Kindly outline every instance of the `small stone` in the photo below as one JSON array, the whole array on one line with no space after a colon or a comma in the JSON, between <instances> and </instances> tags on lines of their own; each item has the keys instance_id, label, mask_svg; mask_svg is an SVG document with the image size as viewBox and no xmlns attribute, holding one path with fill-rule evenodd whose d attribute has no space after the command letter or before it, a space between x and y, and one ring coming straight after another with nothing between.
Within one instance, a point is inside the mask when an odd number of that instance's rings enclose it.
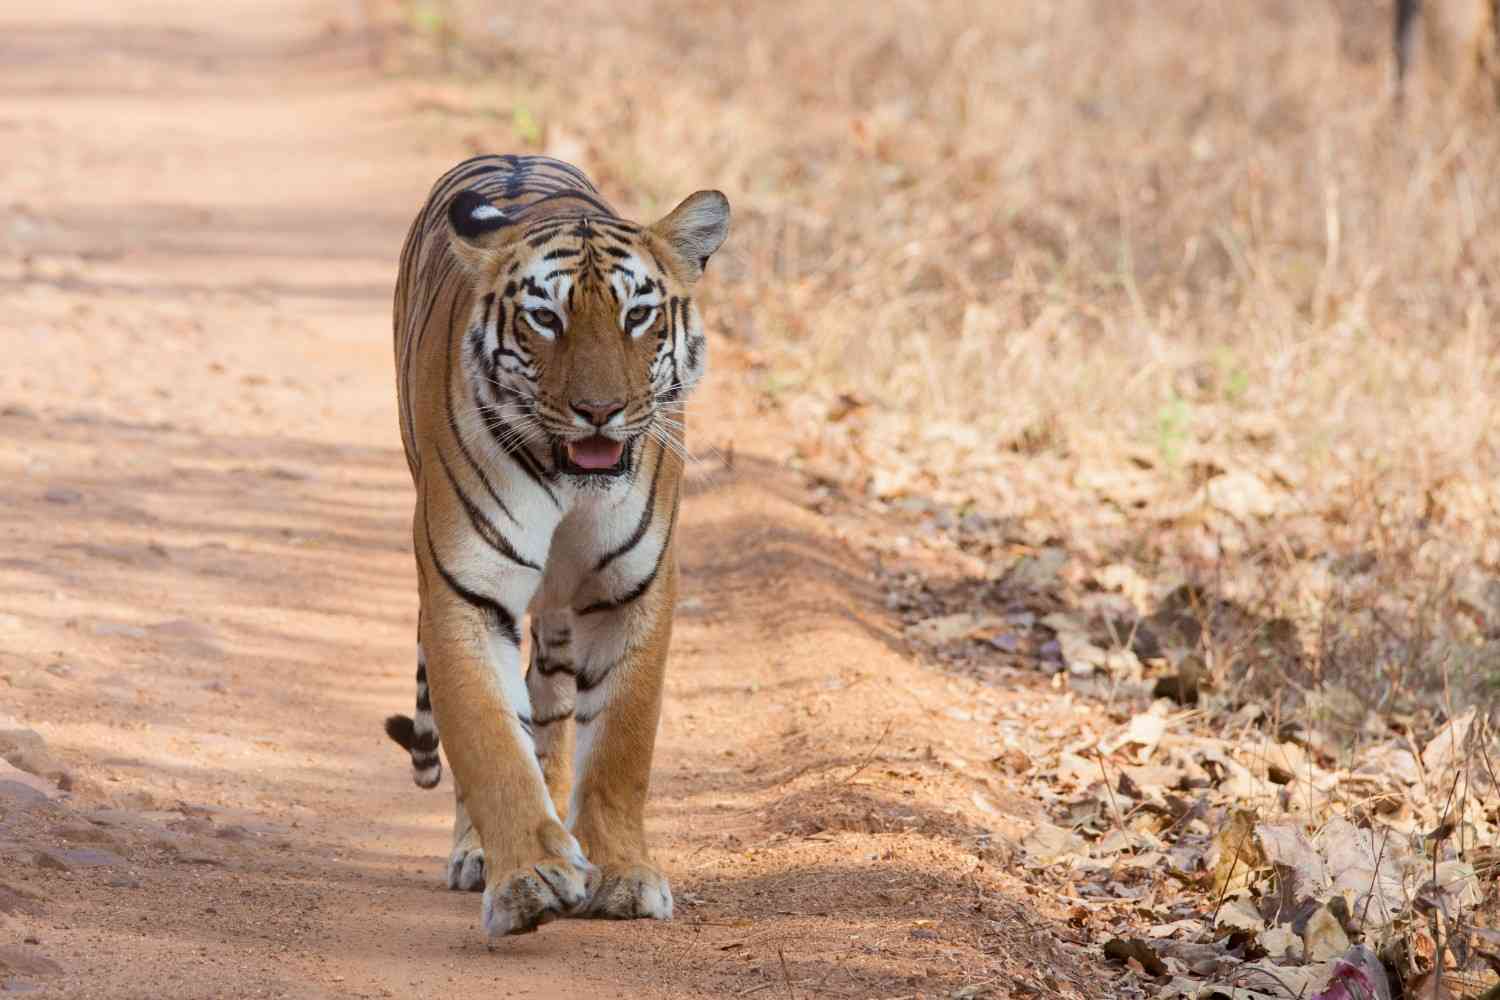
<instances>
[{"instance_id":1,"label":"small stone","mask_svg":"<svg viewBox=\"0 0 1500 1000\"><path fill-rule=\"evenodd\" d=\"M113 846L118 843L115 836L93 824L85 823L66 823L53 831L57 836L72 843L88 843Z\"/></svg>"},{"instance_id":2,"label":"small stone","mask_svg":"<svg viewBox=\"0 0 1500 1000\"><path fill-rule=\"evenodd\" d=\"M123 863L124 859L117 855L107 851L88 848L81 848L55 852L40 852L52 856L54 860L59 860L66 866L92 867L111 866Z\"/></svg>"},{"instance_id":3,"label":"small stone","mask_svg":"<svg viewBox=\"0 0 1500 1000\"><path fill-rule=\"evenodd\" d=\"M1020 647L1020 639L1012 633L1005 633L991 637L988 641L991 646L1000 651L1008 653L1016 653Z\"/></svg>"},{"instance_id":4,"label":"small stone","mask_svg":"<svg viewBox=\"0 0 1500 1000\"><path fill-rule=\"evenodd\" d=\"M940 939L940 935L935 931L925 928L915 928L910 933L911 938L918 940L936 941Z\"/></svg>"},{"instance_id":5,"label":"small stone","mask_svg":"<svg viewBox=\"0 0 1500 1000\"><path fill-rule=\"evenodd\" d=\"M172 638L207 643L214 643L219 635L213 628L187 619L174 619L149 626L151 633Z\"/></svg>"},{"instance_id":6,"label":"small stone","mask_svg":"<svg viewBox=\"0 0 1500 1000\"><path fill-rule=\"evenodd\" d=\"M96 636L122 636L132 638L144 638L147 634L146 630L140 627L118 622L103 621L93 623L91 630Z\"/></svg>"},{"instance_id":7,"label":"small stone","mask_svg":"<svg viewBox=\"0 0 1500 1000\"><path fill-rule=\"evenodd\" d=\"M62 505L79 503L83 498L82 494L74 489L62 487L55 487L47 490L44 495L44 499L50 503Z\"/></svg>"},{"instance_id":8,"label":"small stone","mask_svg":"<svg viewBox=\"0 0 1500 1000\"><path fill-rule=\"evenodd\" d=\"M39 851L34 857L34 862L37 867L47 870L70 871L70 867L57 855L49 851Z\"/></svg>"}]
</instances>

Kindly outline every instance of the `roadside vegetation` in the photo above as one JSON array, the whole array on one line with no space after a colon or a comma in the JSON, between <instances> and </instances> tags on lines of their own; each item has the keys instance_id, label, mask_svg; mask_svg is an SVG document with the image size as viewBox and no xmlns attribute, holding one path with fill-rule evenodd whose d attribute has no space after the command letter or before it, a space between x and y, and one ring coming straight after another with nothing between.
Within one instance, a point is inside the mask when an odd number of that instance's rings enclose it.
<instances>
[{"instance_id":1,"label":"roadside vegetation","mask_svg":"<svg viewBox=\"0 0 1500 1000\"><path fill-rule=\"evenodd\" d=\"M996 773L1043 803L1050 820L1007 849L1042 884L1077 901L1076 922L1128 969L1120 995L1308 996L1323 988L1351 941L1367 943L1405 996L1479 995L1495 983L1500 669L1500 332L1500 131L1494 109L1453 91L1435 53L1398 109L1389 98L1389 3L887 3L863 9L786 2L509 5L415 0L372 16L372 55L390 72L424 77L423 122L473 148L542 151L580 163L631 212L648 216L706 180L731 193L735 229L715 292L716 346L755 381L766 418L797 429L797 450L784 458L818 486L829 517L876 513L887 530L849 538L871 557L915 653L956 673L1057 695L1055 715L997 733Z\"/></svg>"}]
</instances>

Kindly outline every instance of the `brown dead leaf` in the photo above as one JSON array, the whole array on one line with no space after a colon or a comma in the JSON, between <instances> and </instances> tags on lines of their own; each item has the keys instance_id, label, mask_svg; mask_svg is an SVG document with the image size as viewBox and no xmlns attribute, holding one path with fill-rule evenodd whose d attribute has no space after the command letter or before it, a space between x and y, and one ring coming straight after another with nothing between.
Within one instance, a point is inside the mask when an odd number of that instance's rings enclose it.
<instances>
[{"instance_id":1,"label":"brown dead leaf","mask_svg":"<svg viewBox=\"0 0 1500 1000\"><path fill-rule=\"evenodd\" d=\"M1290 877L1293 881L1291 885L1283 887L1284 897L1298 900L1323 893L1330 882L1323 858L1298 823L1258 824L1256 833L1268 862L1276 867L1283 879Z\"/></svg>"},{"instance_id":2,"label":"brown dead leaf","mask_svg":"<svg viewBox=\"0 0 1500 1000\"><path fill-rule=\"evenodd\" d=\"M1336 916L1325 906L1320 906L1309 919L1302 933L1303 953L1304 960L1315 962L1325 961L1342 955L1348 950L1350 943L1346 934Z\"/></svg>"},{"instance_id":3,"label":"brown dead leaf","mask_svg":"<svg viewBox=\"0 0 1500 1000\"><path fill-rule=\"evenodd\" d=\"M1167 720L1158 714L1150 711L1133 716L1125 730L1103 743L1100 748L1106 753L1113 753L1127 746L1137 747L1136 763L1143 763L1148 760L1165 735Z\"/></svg>"},{"instance_id":4,"label":"brown dead leaf","mask_svg":"<svg viewBox=\"0 0 1500 1000\"><path fill-rule=\"evenodd\" d=\"M1471 707L1468 711L1444 725L1438 735L1429 742L1422 752L1422 763L1428 774L1438 774L1450 767L1459 759L1476 715L1476 708Z\"/></svg>"},{"instance_id":5,"label":"brown dead leaf","mask_svg":"<svg viewBox=\"0 0 1500 1000\"><path fill-rule=\"evenodd\" d=\"M1209 505L1241 521L1269 517L1275 514L1278 508L1277 497L1265 483L1252 472L1228 472L1211 480L1204 487L1206 500Z\"/></svg>"},{"instance_id":6,"label":"brown dead leaf","mask_svg":"<svg viewBox=\"0 0 1500 1000\"><path fill-rule=\"evenodd\" d=\"M1154 977L1160 977L1166 974L1168 970L1152 943L1140 938L1113 938L1105 943L1103 950L1107 958L1123 963L1133 960L1139 963L1146 972Z\"/></svg>"},{"instance_id":7,"label":"brown dead leaf","mask_svg":"<svg viewBox=\"0 0 1500 1000\"><path fill-rule=\"evenodd\" d=\"M1044 822L1035 827L1022 841L1021 845L1029 860L1043 865L1085 854L1086 847L1082 839L1073 831Z\"/></svg>"},{"instance_id":8,"label":"brown dead leaf","mask_svg":"<svg viewBox=\"0 0 1500 1000\"><path fill-rule=\"evenodd\" d=\"M1258 935L1266 929L1266 924L1251 901L1243 895L1238 895L1225 899L1218 909L1214 919L1215 927L1233 931L1243 932L1252 935Z\"/></svg>"},{"instance_id":9,"label":"brown dead leaf","mask_svg":"<svg viewBox=\"0 0 1500 1000\"><path fill-rule=\"evenodd\" d=\"M1406 996L1412 1000L1454 1000L1453 995L1446 987L1441 972L1436 970L1419 976L1413 984L1408 987Z\"/></svg>"},{"instance_id":10,"label":"brown dead leaf","mask_svg":"<svg viewBox=\"0 0 1500 1000\"><path fill-rule=\"evenodd\" d=\"M1231 811L1227 821L1215 837L1211 859L1212 891L1218 897L1236 889L1248 887L1255 873L1266 865L1265 856L1255 835L1256 813L1251 809L1236 808Z\"/></svg>"},{"instance_id":11,"label":"brown dead leaf","mask_svg":"<svg viewBox=\"0 0 1500 1000\"><path fill-rule=\"evenodd\" d=\"M942 645L956 641L973 638L983 638L988 634L1005 628L1005 620L998 616L967 613L957 613L925 619L908 626L905 632L908 639L930 645Z\"/></svg>"}]
</instances>

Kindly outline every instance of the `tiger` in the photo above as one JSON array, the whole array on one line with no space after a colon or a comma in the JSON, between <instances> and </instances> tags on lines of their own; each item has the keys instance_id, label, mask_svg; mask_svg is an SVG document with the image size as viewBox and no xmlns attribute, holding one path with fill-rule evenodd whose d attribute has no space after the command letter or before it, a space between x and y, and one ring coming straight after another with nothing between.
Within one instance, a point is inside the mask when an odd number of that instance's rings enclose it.
<instances>
[{"instance_id":1,"label":"tiger","mask_svg":"<svg viewBox=\"0 0 1500 1000\"><path fill-rule=\"evenodd\" d=\"M415 715L387 718L386 733L409 752L415 784L430 789L441 781L440 736L455 783L453 838L445 875L452 890L482 890L482 927L489 938L528 932L560 916L670 919L674 906L669 880L650 858L643 821L678 584L675 544L686 450L685 403L706 372L707 342L692 291L729 233L730 202L716 189L693 193L653 225L639 225L619 217L580 168L542 155L483 155L459 163L436 180L402 247L393 309L399 428L416 495L412 526L419 596ZM527 669L521 667L523 620L530 637Z\"/></svg>"}]
</instances>

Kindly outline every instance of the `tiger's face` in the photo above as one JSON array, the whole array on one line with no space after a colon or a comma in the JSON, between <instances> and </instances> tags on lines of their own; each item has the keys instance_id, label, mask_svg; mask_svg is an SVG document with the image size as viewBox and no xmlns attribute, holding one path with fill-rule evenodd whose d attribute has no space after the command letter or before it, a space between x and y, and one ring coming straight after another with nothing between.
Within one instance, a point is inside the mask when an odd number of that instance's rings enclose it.
<instances>
[{"instance_id":1,"label":"tiger's face","mask_svg":"<svg viewBox=\"0 0 1500 1000\"><path fill-rule=\"evenodd\" d=\"M449 211L452 245L476 279L475 305L466 333L463 364L485 422L515 445L549 448L557 469L577 477L615 477L631 470L632 444L646 436L676 439L682 402L705 372L706 344L690 290L727 234L729 205L719 192L698 192L654 226L644 227L605 216L574 216L517 224L476 192L464 191L454 198Z\"/></svg>"}]
</instances>

